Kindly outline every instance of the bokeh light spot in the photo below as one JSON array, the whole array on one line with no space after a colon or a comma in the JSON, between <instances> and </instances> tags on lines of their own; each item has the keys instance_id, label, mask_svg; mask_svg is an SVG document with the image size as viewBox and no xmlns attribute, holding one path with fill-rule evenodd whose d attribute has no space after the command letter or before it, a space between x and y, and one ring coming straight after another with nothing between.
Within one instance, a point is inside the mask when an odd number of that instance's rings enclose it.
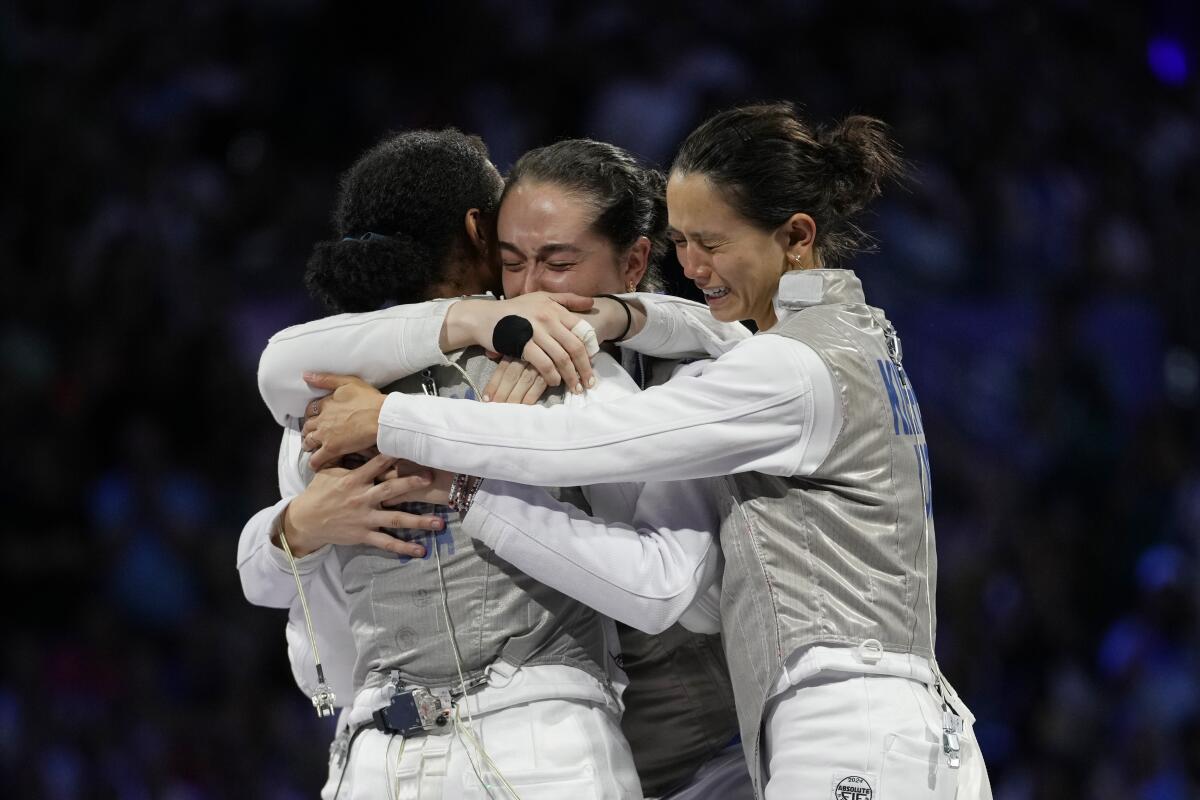
<instances>
[{"instance_id":1,"label":"bokeh light spot","mask_svg":"<svg viewBox=\"0 0 1200 800\"><path fill-rule=\"evenodd\" d=\"M1151 40L1148 46L1147 55L1150 68L1159 80L1170 85L1180 85L1188 78L1188 66L1186 53L1181 43L1175 40L1165 37L1158 37Z\"/></svg>"}]
</instances>

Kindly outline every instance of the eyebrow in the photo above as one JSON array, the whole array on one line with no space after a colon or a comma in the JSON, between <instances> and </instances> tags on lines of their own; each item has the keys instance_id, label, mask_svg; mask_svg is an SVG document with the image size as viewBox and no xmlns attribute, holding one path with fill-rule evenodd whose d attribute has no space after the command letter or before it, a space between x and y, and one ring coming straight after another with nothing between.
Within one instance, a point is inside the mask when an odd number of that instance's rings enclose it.
<instances>
[{"instance_id":1,"label":"eyebrow","mask_svg":"<svg viewBox=\"0 0 1200 800\"><path fill-rule=\"evenodd\" d=\"M586 252L575 245L566 243L548 243L537 250L537 258L544 259L557 254L582 255ZM510 251L516 255L524 258L527 254L514 244L506 241L500 241L497 246L502 250Z\"/></svg>"},{"instance_id":2,"label":"eyebrow","mask_svg":"<svg viewBox=\"0 0 1200 800\"><path fill-rule=\"evenodd\" d=\"M702 240L720 238L718 234L708 231L694 231L689 234L692 238ZM672 226L668 226L666 233L667 236L686 236L679 230Z\"/></svg>"},{"instance_id":3,"label":"eyebrow","mask_svg":"<svg viewBox=\"0 0 1200 800\"><path fill-rule=\"evenodd\" d=\"M580 248L572 244L564 243L549 243L538 248L537 255L541 258L546 258L553 255L564 254L581 255L584 251Z\"/></svg>"}]
</instances>

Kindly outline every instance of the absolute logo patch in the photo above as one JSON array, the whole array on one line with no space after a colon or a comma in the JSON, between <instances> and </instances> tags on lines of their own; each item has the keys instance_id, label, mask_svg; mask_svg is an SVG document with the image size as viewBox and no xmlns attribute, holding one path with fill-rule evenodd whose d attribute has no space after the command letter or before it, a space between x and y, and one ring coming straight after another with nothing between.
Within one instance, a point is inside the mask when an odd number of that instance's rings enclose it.
<instances>
[{"instance_id":1,"label":"absolute logo patch","mask_svg":"<svg viewBox=\"0 0 1200 800\"><path fill-rule=\"evenodd\" d=\"M874 793L871 781L866 777L858 775L849 775L839 778L835 775L835 784L833 792L834 800L873 800Z\"/></svg>"}]
</instances>

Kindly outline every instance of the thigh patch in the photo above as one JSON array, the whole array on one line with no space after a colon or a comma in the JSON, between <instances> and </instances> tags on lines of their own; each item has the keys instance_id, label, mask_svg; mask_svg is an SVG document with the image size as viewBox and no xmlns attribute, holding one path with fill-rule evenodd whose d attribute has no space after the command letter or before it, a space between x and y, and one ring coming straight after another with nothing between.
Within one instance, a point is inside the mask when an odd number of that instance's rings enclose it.
<instances>
[{"instance_id":1,"label":"thigh patch","mask_svg":"<svg viewBox=\"0 0 1200 800\"><path fill-rule=\"evenodd\" d=\"M879 800L876 790L879 782L877 776L871 773L855 772L840 770L833 773L831 779L831 800Z\"/></svg>"}]
</instances>

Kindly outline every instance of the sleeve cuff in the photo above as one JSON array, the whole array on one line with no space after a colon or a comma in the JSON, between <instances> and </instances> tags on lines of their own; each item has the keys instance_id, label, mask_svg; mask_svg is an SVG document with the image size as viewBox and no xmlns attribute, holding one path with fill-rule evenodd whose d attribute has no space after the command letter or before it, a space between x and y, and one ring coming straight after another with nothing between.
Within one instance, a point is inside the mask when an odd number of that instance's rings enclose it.
<instances>
[{"instance_id":1,"label":"sleeve cuff","mask_svg":"<svg viewBox=\"0 0 1200 800\"><path fill-rule=\"evenodd\" d=\"M275 532L279 529L280 521L287 504L281 506L276 514L272 519L268 531L267 540L263 545L272 564L282 571L291 574L291 568L286 553L272 541ZM315 571L322 563L332 550L332 545L327 544L304 556L295 558L296 570L298 574L305 575Z\"/></svg>"},{"instance_id":2,"label":"sleeve cuff","mask_svg":"<svg viewBox=\"0 0 1200 800\"><path fill-rule=\"evenodd\" d=\"M434 310L427 316L410 320L410 327L405 332L404 339L399 343L402 363L430 365L447 365L451 362L439 345L441 332L448 309L462 298L454 298L435 302Z\"/></svg>"},{"instance_id":3,"label":"sleeve cuff","mask_svg":"<svg viewBox=\"0 0 1200 800\"><path fill-rule=\"evenodd\" d=\"M651 293L640 292L620 296L624 299L638 301L645 312L646 320L642 329L637 333L621 341L620 346L639 352L648 353L666 347L673 337L675 321L673 316L663 313L659 307L660 298Z\"/></svg>"},{"instance_id":4,"label":"sleeve cuff","mask_svg":"<svg viewBox=\"0 0 1200 800\"><path fill-rule=\"evenodd\" d=\"M488 491L488 486L491 481L485 480L480 484L466 515L461 519L461 528L468 535L486 545L494 551L498 551L508 527L501 518L492 513L491 506L495 501L495 495Z\"/></svg>"},{"instance_id":5,"label":"sleeve cuff","mask_svg":"<svg viewBox=\"0 0 1200 800\"><path fill-rule=\"evenodd\" d=\"M412 413L409 407L409 400L417 398L398 392L387 393L379 414L377 433L377 446L381 453L394 457L410 459L418 463L426 463L417 458L415 452L415 441L420 435L411 430Z\"/></svg>"}]
</instances>

